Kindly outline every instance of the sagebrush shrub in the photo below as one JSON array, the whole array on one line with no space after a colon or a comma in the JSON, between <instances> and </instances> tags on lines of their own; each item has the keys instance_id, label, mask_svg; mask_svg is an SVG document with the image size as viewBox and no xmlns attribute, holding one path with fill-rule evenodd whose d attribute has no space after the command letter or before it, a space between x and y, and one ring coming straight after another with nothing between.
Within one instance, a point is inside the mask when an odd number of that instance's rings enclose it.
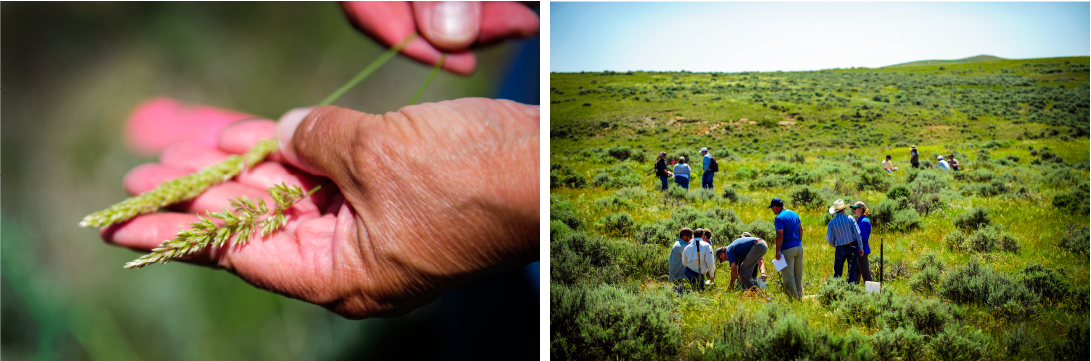
<instances>
[{"instance_id":1,"label":"sagebrush shrub","mask_svg":"<svg viewBox=\"0 0 1091 361\"><path fill-rule=\"evenodd\" d=\"M916 291L931 293L939 282L941 276L940 271L933 267L924 267L921 271L916 273L910 280L909 284L910 288Z\"/></svg>"},{"instance_id":2,"label":"sagebrush shrub","mask_svg":"<svg viewBox=\"0 0 1091 361\"><path fill-rule=\"evenodd\" d=\"M559 238L564 237L573 232L573 231L568 225L561 221L557 220L551 220L550 223L550 240L551 242Z\"/></svg>"},{"instance_id":3,"label":"sagebrush shrub","mask_svg":"<svg viewBox=\"0 0 1091 361\"><path fill-rule=\"evenodd\" d=\"M1071 296L1077 295L1069 284L1059 273L1054 270L1037 263L1026 266L1022 271L1023 281L1027 288L1033 291L1041 296L1043 300L1054 302L1066 301Z\"/></svg>"},{"instance_id":4,"label":"sagebrush shrub","mask_svg":"<svg viewBox=\"0 0 1091 361\"><path fill-rule=\"evenodd\" d=\"M604 226L606 233L611 234L624 235L628 235L635 223L634 218L628 213L623 211L617 213L609 214L603 218Z\"/></svg>"},{"instance_id":5,"label":"sagebrush shrub","mask_svg":"<svg viewBox=\"0 0 1091 361\"><path fill-rule=\"evenodd\" d=\"M755 237L761 238L767 241L772 240L775 242L775 227L772 222L760 218L752 221L748 224L742 227L744 231L750 232Z\"/></svg>"},{"instance_id":6,"label":"sagebrush shrub","mask_svg":"<svg viewBox=\"0 0 1091 361\"><path fill-rule=\"evenodd\" d=\"M1089 344L1091 344L1089 340L1089 333L1091 333L1091 326L1086 319L1078 319L1068 326L1064 338L1059 340L1053 347L1053 354L1055 358L1062 360L1086 360L1089 353Z\"/></svg>"},{"instance_id":7,"label":"sagebrush shrub","mask_svg":"<svg viewBox=\"0 0 1091 361\"><path fill-rule=\"evenodd\" d=\"M871 190L886 193L891 184L887 174L880 168L876 166L867 166L862 169L856 184L856 189L862 191Z\"/></svg>"},{"instance_id":8,"label":"sagebrush shrub","mask_svg":"<svg viewBox=\"0 0 1091 361\"><path fill-rule=\"evenodd\" d=\"M805 186L800 186L793 189L789 194L789 199L791 200L793 207L816 209L824 206L826 202L824 198L821 194L809 187Z\"/></svg>"},{"instance_id":9,"label":"sagebrush shrub","mask_svg":"<svg viewBox=\"0 0 1091 361\"><path fill-rule=\"evenodd\" d=\"M682 337L680 327L671 315L675 303L667 289L653 289L639 294L612 285L580 286L575 287L550 284L550 356L554 359L584 360L623 359L667 360L676 357L681 350Z\"/></svg>"},{"instance_id":10,"label":"sagebrush shrub","mask_svg":"<svg viewBox=\"0 0 1091 361\"><path fill-rule=\"evenodd\" d=\"M583 176L579 174L573 169L567 166L563 166L558 170L551 170L550 174L551 188L567 187L570 188L583 188L587 187L588 183L587 179Z\"/></svg>"},{"instance_id":11,"label":"sagebrush shrub","mask_svg":"<svg viewBox=\"0 0 1091 361\"><path fill-rule=\"evenodd\" d=\"M626 187L619 190L615 192L615 196L620 198L629 199L639 199L649 197L653 194L639 187Z\"/></svg>"},{"instance_id":12,"label":"sagebrush shrub","mask_svg":"<svg viewBox=\"0 0 1091 361\"><path fill-rule=\"evenodd\" d=\"M901 209L899 203L895 200L889 199L885 199L880 201L869 209L870 215L869 217L874 226L878 228L889 228L894 219L896 213Z\"/></svg>"},{"instance_id":13,"label":"sagebrush shrub","mask_svg":"<svg viewBox=\"0 0 1091 361\"><path fill-rule=\"evenodd\" d=\"M819 290L817 294L818 301L824 305L828 306L833 303L838 301L852 294L864 294L864 289L857 285L847 282L846 277L831 277Z\"/></svg>"},{"instance_id":14,"label":"sagebrush shrub","mask_svg":"<svg viewBox=\"0 0 1091 361\"><path fill-rule=\"evenodd\" d=\"M686 194L685 197L687 200L692 201L711 200L716 198L715 190L704 188L698 188L691 191Z\"/></svg>"},{"instance_id":15,"label":"sagebrush shrub","mask_svg":"<svg viewBox=\"0 0 1091 361\"><path fill-rule=\"evenodd\" d=\"M556 199L551 196L550 203L550 219L560 221L566 224L570 228L574 230L579 229L582 225L582 218L576 215L574 207L570 202Z\"/></svg>"},{"instance_id":16,"label":"sagebrush shrub","mask_svg":"<svg viewBox=\"0 0 1091 361\"><path fill-rule=\"evenodd\" d=\"M1039 296L1030 290L1021 282L1009 275L995 270L979 263L976 259L972 259L963 266L947 273L940 282L939 293L951 301L962 304L971 303L985 305L993 315L999 317L1022 318L1033 314L1038 311Z\"/></svg>"},{"instance_id":17,"label":"sagebrush shrub","mask_svg":"<svg viewBox=\"0 0 1091 361\"><path fill-rule=\"evenodd\" d=\"M923 270L924 268L931 267L935 268L941 272L945 270L945 265L936 252L925 252L913 263L913 267L919 270Z\"/></svg>"},{"instance_id":18,"label":"sagebrush shrub","mask_svg":"<svg viewBox=\"0 0 1091 361\"><path fill-rule=\"evenodd\" d=\"M618 271L613 253L607 245L605 241L600 238L591 238L581 231L577 231L550 242L550 281L566 285L580 284L612 284L618 281Z\"/></svg>"},{"instance_id":19,"label":"sagebrush shrub","mask_svg":"<svg viewBox=\"0 0 1091 361\"><path fill-rule=\"evenodd\" d=\"M875 325L880 312L873 301L871 294L863 293L847 293L841 300L835 303L835 312L839 320L851 324L856 324L871 327Z\"/></svg>"},{"instance_id":20,"label":"sagebrush shrub","mask_svg":"<svg viewBox=\"0 0 1091 361\"><path fill-rule=\"evenodd\" d=\"M732 187L728 186L724 188L724 192L722 194L722 198L723 198L731 202L738 202L739 198L739 197L736 190Z\"/></svg>"},{"instance_id":21,"label":"sagebrush shrub","mask_svg":"<svg viewBox=\"0 0 1091 361\"><path fill-rule=\"evenodd\" d=\"M762 171L762 174L769 175L774 175L772 174L781 175L789 175L795 173L795 166L785 163L777 162L772 164L768 167Z\"/></svg>"},{"instance_id":22,"label":"sagebrush shrub","mask_svg":"<svg viewBox=\"0 0 1091 361\"><path fill-rule=\"evenodd\" d=\"M756 190L764 188L781 188L785 187L788 183L786 177L780 175L772 174L755 180L748 185L751 190Z\"/></svg>"},{"instance_id":23,"label":"sagebrush shrub","mask_svg":"<svg viewBox=\"0 0 1091 361\"><path fill-rule=\"evenodd\" d=\"M961 246L965 241L965 236L962 231L956 228L949 233L945 236L943 242L946 247L950 250L956 251L961 250Z\"/></svg>"},{"instance_id":24,"label":"sagebrush shrub","mask_svg":"<svg viewBox=\"0 0 1091 361\"><path fill-rule=\"evenodd\" d=\"M652 244L670 247L676 239L679 230L673 230L661 221L654 223L648 223L640 225L634 233L634 240L639 244Z\"/></svg>"},{"instance_id":25,"label":"sagebrush shrub","mask_svg":"<svg viewBox=\"0 0 1091 361\"><path fill-rule=\"evenodd\" d=\"M935 335L950 325L955 319L951 307L940 300L935 298L927 298L904 303L901 311L905 324L913 327L913 329L922 334L929 335Z\"/></svg>"},{"instance_id":26,"label":"sagebrush shrub","mask_svg":"<svg viewBox=\"0 0 1091 361\"><path fill-rule=\"evenodd\" d=\"M912 193L908 187L904 185L897 185L890 188L886 195L888 199L897 200L904 199L907 203Z\"/></svg>"},{"instance_id":27,"label":"sagebrush shrub","mask_svg":"<svg viewBox=\"0 0 1091 361\"><path fill-rule=\"evenodd\" d=\"M920 217L916 210L912 209L904 209L899 211L894 214L893 219L889 224L889 229L900 232L908 232L922 227Z\"/></svg>"},{"instance_id":28,"label":"sagebrush shrub","mask_svg":"<svg viewBox=\"0 0 1091 361\"><path fill-rule=\"evenodd\" d=\"M675 199L684 199L688 192L686 188L683 188L672 182L671 182L666 193L668 197Z\"/></svg>"},{"instance_id":29,"label":"sagebrush shrub","mask_svg":"<svg viewBox=\"0 0 1091 361\"><path fill-rule=\"evenodd\" d=\"M991 339L989 336L985 335L978 329L966 330L959 330L958 327L949 327L928 342L932 353L937 359L946 361L951 360L982 360L989 351L988 345Z\"/></svg>"},{"instance_id":30,"label":"sagebrush shrub","mask_svg":"<svg viewBox=\"0 0 1091 361\"><path fill-rule=\"evenodd\" d=\"M627 199L628 198L619 197L615 195L611 195L604 197L597 200L594 203L597 208L604 209L630 209L634 208L634 203Z\"/></svg>"},{"instance_id":31,"label":"sagebrush shrub","mask_svg":"<svg viewBox=\"0 0 1091 361\"><path fill-rule=\"evenodd\" d=\"M919 360L925 358L926 345L924 337L911 329L904 328L890 329L885 328L871 335L871 342L873 346L877 357L883 360L901 360L910 361Z\"/></svg>"},{"instance_id":32,"label":"sagebrush shrub","mask_svg":"<svg viewBox=\"0 0 1091 361\"><path fill-rule=\"evenodd\" d=\"M972 231L992 224L992 220L987 209L983 207L978 206L963 214L956 217L953 223L958 228L965 230Z\"/></svg>"},{"instance_id":33,"label":"sagebrush shrub","mask_svg":"<svg viewBox=\"0 0 1091 361\"><path fill-rule=\"evenodd\" d=\"M1077 228L1063 235L1059 243L1060 247L1074 253L1088 257L1091 253L1091 230L1085 226L1086 227Z\"/></svg>"}]
</instances>

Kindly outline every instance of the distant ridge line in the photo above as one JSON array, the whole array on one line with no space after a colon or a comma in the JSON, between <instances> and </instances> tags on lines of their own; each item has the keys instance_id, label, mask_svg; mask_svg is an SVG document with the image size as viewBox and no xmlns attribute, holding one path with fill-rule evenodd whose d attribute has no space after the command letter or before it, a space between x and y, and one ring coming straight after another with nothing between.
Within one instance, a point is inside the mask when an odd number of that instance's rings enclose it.
<instances>
[{"instance_id":1,"label":"distant ridge line","mask_svg":"<svg viewBox=\"0 0 1091 361\"><path fill-rule=\"evenodd\" d=\"M961 59L949 60L925 60L902 63L886 66L882 68L909 66L936 65L948 64L965 63L998 60L1007 60L1007 59L989 55L979 55Z\"/></svg>"}]
</instances>

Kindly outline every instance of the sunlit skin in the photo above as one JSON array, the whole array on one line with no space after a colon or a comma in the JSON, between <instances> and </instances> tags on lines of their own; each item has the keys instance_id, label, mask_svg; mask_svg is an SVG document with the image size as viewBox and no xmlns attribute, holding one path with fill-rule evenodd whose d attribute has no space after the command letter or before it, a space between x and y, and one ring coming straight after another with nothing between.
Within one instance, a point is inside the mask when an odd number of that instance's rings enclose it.
<instances>
[{"instance_id":1,"label":"sunlit skin","mask_svg":"<svg viewBox=\"0 0 1091 361\"><path fill-rule=\"evenodd\" d=\"M316 304L353 319L404 314L453 289L499 272L521 267L538 260L539 186L539 108L504 100L469 98L405 107L398 111L375 116L333 106L315 107L297 129L290 145L294 163L288 165L283 150L234 180L212 187L194 200L171 207L171 212L152 213L102 230L104 241L145 253L177 232L181 225L198 220L195 214L224 209L230 198L241 195L272 202L265 189L282 182L308 189L333 181L289 210L289 221L283 231L241 247L210 248L182 260L227 270L257 287ZM260 139L276 137L277 123L270 120L247 120L230 124L220 134L215 148L196 144L174 144L163 151L159 162L135 167L124 178L124 188L133 195L152 189L161 182L246 151ZM482 175L482 165L492 165Z\"/></svg>"}]
</instances>

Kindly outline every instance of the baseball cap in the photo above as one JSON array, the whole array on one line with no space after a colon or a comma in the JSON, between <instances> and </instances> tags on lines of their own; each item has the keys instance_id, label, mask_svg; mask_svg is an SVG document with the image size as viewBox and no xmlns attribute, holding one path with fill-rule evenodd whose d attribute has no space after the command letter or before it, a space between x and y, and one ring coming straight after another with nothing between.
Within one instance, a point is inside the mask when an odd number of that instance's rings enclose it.
<instances>
[{"instance_id":1,"label":"baseball cap","mask_svg":"<svg viewBox=\"0 0 1091 361\"><path fill-rule=\"evenodd\" d=\"M766 208L772 208L770 207L776 206L783 207L783 201L779 198L773 198L769 206Z\"/></svg>"}]
</instances>

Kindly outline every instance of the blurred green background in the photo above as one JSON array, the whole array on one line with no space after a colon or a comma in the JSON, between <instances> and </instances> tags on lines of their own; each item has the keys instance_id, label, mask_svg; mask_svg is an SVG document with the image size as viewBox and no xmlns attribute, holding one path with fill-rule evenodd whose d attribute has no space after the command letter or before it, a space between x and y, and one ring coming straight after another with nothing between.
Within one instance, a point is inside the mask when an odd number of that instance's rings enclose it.
<instances>
[{"instance_id":1,"label":"blurred green background","mask_svg":"<svg viewBox=\"0 0 1091 361\"><path fill-rule=\"evenodd\" d=\"M538 355L538 288L536 267L505 273L453 292L431 304L400 318L349 321L316 306L259 290L224 272L177 263L125 271L123 264L139 254L103 244L95 230L76 226L83 216L126 198L121 179L130 168L153 160L130 154L121 140L123 122L136 104L152 96L169 96L189 104L206 104L276 119L288 109L315 104L355 74L385 49L352 28L336 3L5 3L0 4L3 98L0 155L2 194L0 356L5 360L336 360L403 357L453 358ZM519 58L531 49L537 55L538 39L510 42L478 50L478 72L470 78L441 73L419 101L423 102L474 96L497 97L503 87L529 88L537 101L538 56ZM398 56L335 104L371 113L391 112L406 104L431 68ZM519 64L534 67L533 84L512 83L511 69Z\"/></svg>"}]
</instances>

